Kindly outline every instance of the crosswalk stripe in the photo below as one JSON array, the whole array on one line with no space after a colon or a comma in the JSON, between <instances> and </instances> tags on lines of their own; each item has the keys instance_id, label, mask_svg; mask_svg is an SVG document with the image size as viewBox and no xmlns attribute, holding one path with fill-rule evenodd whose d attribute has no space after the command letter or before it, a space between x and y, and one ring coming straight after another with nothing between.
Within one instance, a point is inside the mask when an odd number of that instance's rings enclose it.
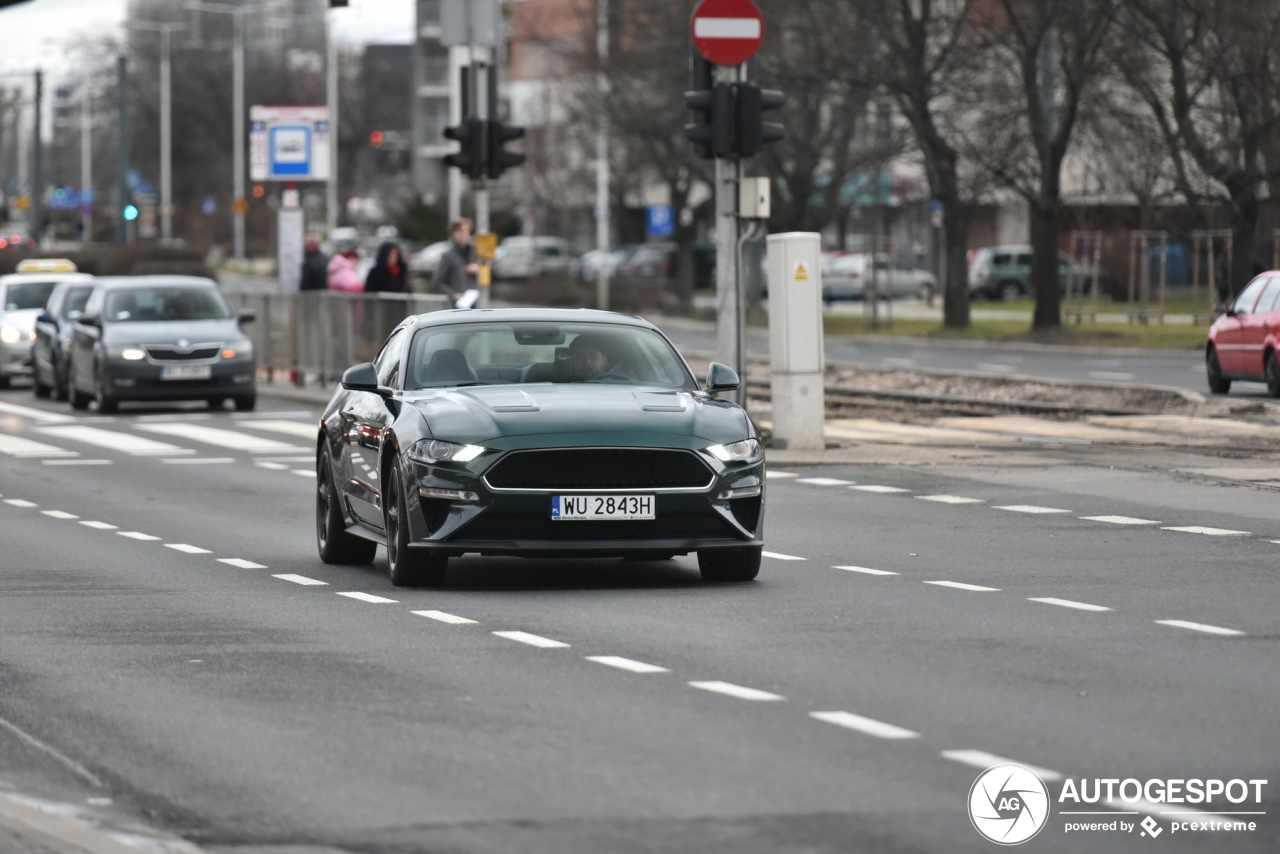
<instances>
[{"instance_id":1,"label":"crosswalk stripe","mask_svg":"<svg viewBox=\"0 0 1280 854\"><path fill-rule=\"evenodd\" d=\"M173 422L139 425L139 429L225 448L253 453L301 453L304 449L274 440L260 437L245 433L191 423Z\"/></svg>"},{"instance_id":2,"label":"crosswalk stripe","mask_svg":"<svg viewBox=\"0 0 1280 854\"><path fill-rule=\"evenodd\" d=\"M317 424L279 420L245 420L238 422L241 426L281 433L310 440L315 438L319 432Z\"/></svg>"},{"instance_id":3,"label":"crosswalk stripe","mask_svg":"<svg viewBox=\"0 0 1280 854\"><path fill-rule=\"evenodd\" d=\"M20 457L59 457L78 456L77 452L67 450L18 436L0 434L0 453Z\"/></svg>"},{"instance_id":4,"label":"crosswalk stripe","mask_svg":"<svg viewBox=\"0 0 1280 854\"><path fill-rule=\"evenodd\" d=\"M190 454L195 452L175 445L119 431L113 431L85 425L63 425L46 427L42 432L56 437L121 451L132 455L173 454Z\"/></svg>"}]
</instances>

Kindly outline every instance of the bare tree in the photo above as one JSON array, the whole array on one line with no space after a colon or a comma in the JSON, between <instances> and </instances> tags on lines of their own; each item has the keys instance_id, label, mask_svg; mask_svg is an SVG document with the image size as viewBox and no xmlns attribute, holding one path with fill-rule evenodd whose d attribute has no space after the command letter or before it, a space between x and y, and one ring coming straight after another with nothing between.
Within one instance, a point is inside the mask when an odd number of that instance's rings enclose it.
<instances>
[{"instance_id":1,"label":"bare tree","mask_svg":"<svg viewBox=\"0 0 1280 854\"><path fill-rule=\"evenodd\" d=\"M974 20L987 34L994 51L984 92L988 99L980 137L973 137L966 149L1001 183L1020 194L1030 207L1032 252L1031 285L1036 299L1031 328L1036 332L1061 328L1061 300L1058 264L1058 238L1062 205L1062 169L1084 100L1107 71L1104 49L1120 0L992 0L975 8Z\"/></svg>"},{"instance_id":2,"label":"bare tree","mask_svg":"<svg viewBox=\"0 0 1280 854\"><path fill-rule=\"evenodd\" d=\"M1280 161L1273 137L1280 123L1280 71L1273 47L1280 36L1280 6L1259 0L1130 0L1121 19L1130 46L1123 69L1127 83L1149 109L1176 164L1180 188L1192 202L1201 194L1196 179L1204 175L1225 194L1231 208L1234 246L1230 283L1241 287L1252 275L1262 192L1280 178Z\"/></svg>"}]
</instances>

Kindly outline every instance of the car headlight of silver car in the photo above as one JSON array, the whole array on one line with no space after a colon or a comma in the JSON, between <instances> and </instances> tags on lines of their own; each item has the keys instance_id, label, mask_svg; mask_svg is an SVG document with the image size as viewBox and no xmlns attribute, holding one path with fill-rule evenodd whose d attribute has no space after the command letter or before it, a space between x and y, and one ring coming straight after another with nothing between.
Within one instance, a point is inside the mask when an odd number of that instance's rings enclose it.
<instances>
[{"instance_id":1,"label":"car headlight of silver car","mask_svg":"<svg viewBox=\"0 0 1280 854\"><path fill-rule=\"evenodd\" d=\"M16 344L26 339L34 338L34 333L26 334L21 330L15 327L9 326L0 327L0 341L7 344Z\"/></svg>"},{"instance_id":2,"label":"car headlight of silver car","mask_svg":"<svg viewBox=\"0 0 1280 854\"><path fill-rule=\"evenodd\" d=\"M254 350L252 341L248 339L243 339L227 343L221 351L222 359L245 358L249 358L253 356Z\"/></svg>"},{"instance_id":3,"label":"car headlight of silver car","mask_svg":"<svg viewBox=\"0 0 1280 854\"><path fill-rule=\"evenodd\" d=\"M761 461L764 455L762 447L758 439L750 438L731 443L710 446L706 450L721 461L728 463L753 463Z\"/></svg>"},{"instance_id":4,"label":"car headlight of silver car","mask_svg":"<svg viewBox=\"0 0 1280 854\"><path fill-rule=\"evenodd\" d=\"M414 443L407 452L407 456L411 461L428 464L447 462L467 463L472 461L487 450L482 446L455 443L436 439L423 439Z\"/></svg>"},{"instance_id":5,"label":"car headlight of silver car","mask_svg":"<svg viewBox=\"0 0 1280 854\"><path fill-rule=\"evenodd\" d=\"M108 348L109 357L123 359L129 361L137 361L145 359L147 355L146 350L140 346L136 345L122 345Z\"/></svg>"}]
</instances>

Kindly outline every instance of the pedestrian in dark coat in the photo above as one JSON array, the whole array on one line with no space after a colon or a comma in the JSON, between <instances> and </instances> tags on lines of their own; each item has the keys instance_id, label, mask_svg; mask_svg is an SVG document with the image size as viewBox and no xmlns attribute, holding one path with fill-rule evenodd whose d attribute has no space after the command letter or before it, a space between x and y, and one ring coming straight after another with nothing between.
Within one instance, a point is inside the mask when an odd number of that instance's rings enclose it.
<instances>
[{"instance_id":1,"label":"pedestrian in dark coat","mask_svg":"<svg viewBox=\"0 0 1280 854\"><path fill-rule=\"evenodd\" d=\"M325 290L328 286L328 274L327 270L329 258L320 248L321 243L319 235L309 234L305 237L303 262L301 266L300 291Z\"/></svg>"},{"instance_id":2,"label":"pedestrian in dark coat","mask_svg":"<svg viewBox=\"0 0 1280 854\"><path fill-rule=\"evenodd\" d=\"M407 265L404 261L399 248L394 242L389 241L382 244L379 248L374 265L367 275L365 283L365 293L385 292L405 293L409 291Z\"/></svg>"}]
</instances>

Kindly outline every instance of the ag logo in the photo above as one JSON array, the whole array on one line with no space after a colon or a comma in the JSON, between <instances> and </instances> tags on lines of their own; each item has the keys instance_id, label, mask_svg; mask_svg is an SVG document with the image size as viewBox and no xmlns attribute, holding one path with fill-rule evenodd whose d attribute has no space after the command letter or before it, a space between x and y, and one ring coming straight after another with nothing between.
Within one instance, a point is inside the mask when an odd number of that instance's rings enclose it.
<instances>
[{"instance_id":1,"label":"ag logo","mask_svg":"<svg viewBox=\"0 0 1280 854\"><path fill-rule=\"evenodd\" d=\"M969 795L969 814L975 829L990 841L1003 845L1016 845L1033 838L1042 828L1048 819L1050 799L1046 785L1037 775L1025 767L1015 764L1002 764L984 771L974 782Z\"/></svg>"}]
</instances>

